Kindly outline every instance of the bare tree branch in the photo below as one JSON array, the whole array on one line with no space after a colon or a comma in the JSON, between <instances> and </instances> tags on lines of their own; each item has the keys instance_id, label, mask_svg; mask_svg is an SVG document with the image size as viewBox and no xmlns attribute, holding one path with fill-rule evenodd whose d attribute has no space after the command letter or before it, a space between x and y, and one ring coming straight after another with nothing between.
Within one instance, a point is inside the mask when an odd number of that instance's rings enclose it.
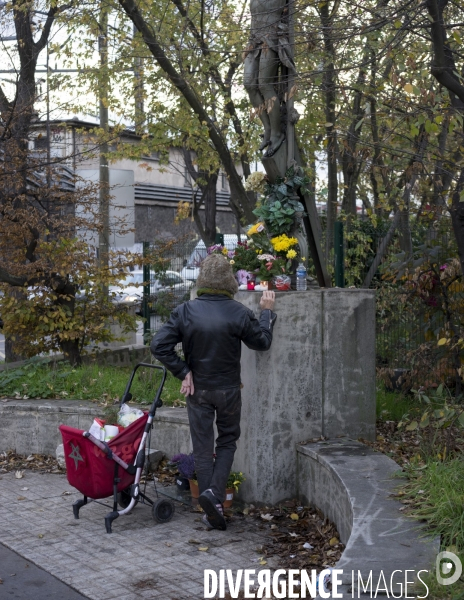
<instances>
[{"instance_id":1,"label":"bare tree branch","mask_svg":"<svg viewBox=\"0 0 464 600\"><path fill-rule=\"evenodd\" d=\"M443 19L443 11L448 1L431 0L427 0L426 3L428 11L433 20L431 26L431 36L432 40L434 57L431 72L434 77L453 94L459 98L462 103L464 103L464 87L455 74L456 70L454 59L446 40L446 31Z\"/></svg>"}]
</instances>

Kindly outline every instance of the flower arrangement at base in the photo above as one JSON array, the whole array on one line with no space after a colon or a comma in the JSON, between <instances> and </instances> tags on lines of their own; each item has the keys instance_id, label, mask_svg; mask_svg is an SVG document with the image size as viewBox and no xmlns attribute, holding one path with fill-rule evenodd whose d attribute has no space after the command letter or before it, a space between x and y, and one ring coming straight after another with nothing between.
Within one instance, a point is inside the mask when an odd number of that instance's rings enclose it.
<instances>
[{"instance_id":1,"label":"flower arrangement at base","mask_svg":"<svg viewBox=\"0 0 464 600\"><path fill-rule=\"evenodd\" d=\"M192 480L196 482L196 478L195 465L193 453L188 455L181 453L172 457L171 461L177 468L181 476L189 480Z\"/></svg>"},{"instance_id":2,"label":"flower arrangement at base","mask_svg":"<svg viewBox=\"0 0 464 600\"><path fill-rule=\"evenodd\" d=\"M303 189L309 181L298 168L291 167L286 173L285 178L271 184L264 173L252 173L246 181L246 189L262 193L265 197L253 212L259 218L258 222L250 226L247 232L249 240L239 243L233 252L218 244L208 247L208 254L215 253L221 254L228 260L234 271L241 289L263 289L273 278L277 278L274 282L276 289L285 291L291 288L289 275L295 270L299 256L298 239L291 234L297 229L304 214L304 209L296 192L299 187ZM255 287L256 280L259 279L259 285Z\"/></svg>"},{"instance_id":3,"label":"flower arrangement at base","mask_svg":"<svg viewBox=\"0 0 464 600\"><path fill-rule=\"evenodd\" d=\"M239 487L245 480L245 478L242 472L237 472L231 471L228 478L226 485L226 489L233 489L237 492L239 488Z\"/></svg>"}]
</instances>

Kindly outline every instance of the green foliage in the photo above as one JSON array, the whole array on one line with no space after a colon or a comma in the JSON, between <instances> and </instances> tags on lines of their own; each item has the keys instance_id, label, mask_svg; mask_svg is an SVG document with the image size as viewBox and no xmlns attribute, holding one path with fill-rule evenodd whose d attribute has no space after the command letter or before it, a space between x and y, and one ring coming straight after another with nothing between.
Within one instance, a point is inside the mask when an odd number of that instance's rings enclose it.
<instances>
[{"instance_id":1,"label":"green foliage","mask_svg":"<svg viewBox=\"0 0 464 600\"><path fill-rule=\"evenodd\" d=\"M414 405L414 400L412 396L408 396L397 392L389 392L385 390L384 386L381 384L377 386L376 399L377 418L383 421L387 421L391 420L400 422L404 415L408 413Z\"/></svg>"},{"instance_id":2,"label":"green foliage","mask_svg":"<svg viewBox=\"0 0 464 600\"><path fill-rule=\"evenodd\" d=\"M462 365L464 361L464 302L464 287L459 259L448 256L449 248L443 248L436 239L430 242L417 244L412 255L409 259L402 253L397 254L383 266L384 283L378 293L377 311L380 318L380 330L387 329L392 333L396 330L402 334L394 336L400 340L409 336L408 349L408 361L411 366L414 385L429 388L444 383L454 388L457 396L462 392ZM394 345L390 350L395 351Z\"/></svg>"},{"instance_id":3,"label":"green foliage","mask_svg":"<svg viewBox=\"0 0 464 600\"><path fill-rule=\"evenodd\" d=\"M404 489L405 493L413 501L411 515L418 519L426 519L431 533L441 536L441 543L444 548L452 546L459 552L464 552L464 504L461 500L464 496L464 463L461 458L456 458L446 462L428 461L425 466L409 466L406 471L409 481Z\"/></svg>"},{"instance_id":4,"label":"green foliage","mask_svg":"<svg viewBox=\"0 0 464 600\"><path fill-rule=\"evenodd\" d=\"M454 584L448 586L444 586L437 581L435 569L433 568L427 573L422 573L421 576L429 591L427 596L427 600L464 600L464 582L460 579ZM463 564L464 564L464 554L456 553ZM448 550L453 551L453 547Z\"/></svg>"},{"instance_id":5,"label":"green foliage","mask_svg":"<svg viewBox=\"0 0 464 600\"><path fill-rule=\"evenodd\" d=\"M296 193L299 188L303 188L309 183L309 179L300 175L299 170L292 167L286 172L285 179L278 178L274 184L267 183L265 196L261 204L253 211L256 216L265 223L270 234L277 235L289 233L295 224L297 218L304 216L304 208L299 199Z\"/></svg>"},{"instance_id":6,"label":"green foliage","mask_svg":"<svg viewBox=\"0 0 464 600\"><path fill-rule=\"evenodd\" d=\"M235 249L235 252L233 257L234 263L233 267L235 271L242 269L249 272L252 272L259 268L260 262L257 257L257 252L255 248L251 246L246 243L239 243Z\"/></svg>"},{"instance_id":7,"label":"green foliage","mask_svg":"<svg viewBox=\"0 0 464 600\"><path fill-rule=\"evenodd\" d=\"M100 366L94 363L72 368L67 362L49 363L42 360L32 359L19 369L8 369L0 373L0 388L2 397L26 398L88 400L109 403L121 397L133 368L128 367ZM131 389L133 396L132 402L147 404L152 402L160 381L159 374L150 369L139 368ZM180 393L180 382L169 373L161 396L166 405L184 405L183 397Z\"/></svg>"},{"instance_id":8,"label":"green foliage","mask_svg":"<svg viewBox=\"0 0 464 600\"><path fill-rule=\"evenodd\" d=\"M347 287L360 287L363 282L377 251L379 241L386 233L389 224L380 219L373 220L369 219L348 219L346 214L341 214L340 219L345 222L345 279Z\"/></svg>"},{"instance_id":9,"label":"green foliage","mask_svg":"<svg viewBox=\"0 0 464 600\"><path fill-rule=\"evenodd\" d=\"M239 487L246 479L243 474L242 472L231 471L227 480L226 487L227 489L231 489L234 488L236 492L238 491Z\"/></svg>"}]
</instances>

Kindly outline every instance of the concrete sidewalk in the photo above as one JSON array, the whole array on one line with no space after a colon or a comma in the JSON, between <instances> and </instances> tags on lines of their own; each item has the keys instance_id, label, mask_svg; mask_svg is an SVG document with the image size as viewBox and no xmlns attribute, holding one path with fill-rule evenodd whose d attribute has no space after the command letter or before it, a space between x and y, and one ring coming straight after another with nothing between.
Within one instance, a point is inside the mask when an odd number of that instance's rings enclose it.
<instances>
[{"instance_id":1,"label":"concrete sidewalk","mask_svg":"<svg viewBox=\"0 0 464 600\"><path fill-rule=\"evenodd\" d=\"M4 600L86 600L86 597L77 592L45 571L4 546L0 543L0 579L4 582L1 584L0 597Z\"/></svg>"},{"instance_id":2,"label":"concrete sidewalk","mask_svg":"<svg viewBox=\"0 0 464 600\"><path fill-rule=\"evenodd\" d=\"M253 519L234 517L226 532L206 529L200 521L200 514L178 503L172 521L162 525L154 523L149 506L137 505L130 516L121 517L113 523L113 534L105 534L104 517L109 510L95 503L82 507L80 520L73 519L72 504L81 495L67 483L66 475L41 474L25 471L22 479L16 479L13 472L0 476L0 504L2 508L2 521L0 529L0 542L92 600L127 600L146 599L183 600L204 598L204 569L259 569L259 549L266 536Z\"/></svg>"}]
</instances>

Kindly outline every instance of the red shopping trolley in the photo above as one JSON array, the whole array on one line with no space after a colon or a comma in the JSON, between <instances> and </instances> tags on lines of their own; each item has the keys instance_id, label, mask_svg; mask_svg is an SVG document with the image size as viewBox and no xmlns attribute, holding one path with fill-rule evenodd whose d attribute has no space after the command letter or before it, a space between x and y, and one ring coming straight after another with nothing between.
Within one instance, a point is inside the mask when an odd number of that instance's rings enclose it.
<instances>
[{"instance_id":1,"label":"red shopping trolley","mask_svg":"<svg viewBox=\"0 0 464 600\"><path fill-rule=\"evenodd\" d=\"M113 510L104 517L107 534L112 532L112 522L120 516L129 513L138 502L151 505L153 518L160 523L169 522L174 512L174 505L169 499L160 499L155 485L156 500L150 499L146 494L147 476L142 492L140 482L145 463L146 449L149 445L156 409L162 406L161 394L166 378L166 368L141 362L134 368L121 400L121 405L131 400L130 390L136 371L140 366L162 370L161 382L149 411L118 434L107 443L97 439L89 432L62 425L59 428L62 435L68 482L83 494L83 498L73 503L74 518L79 519L79 512L82 507L90 502L96 502L102 504L99 500L113 496Z\"/></svg>"}]
</instances>

